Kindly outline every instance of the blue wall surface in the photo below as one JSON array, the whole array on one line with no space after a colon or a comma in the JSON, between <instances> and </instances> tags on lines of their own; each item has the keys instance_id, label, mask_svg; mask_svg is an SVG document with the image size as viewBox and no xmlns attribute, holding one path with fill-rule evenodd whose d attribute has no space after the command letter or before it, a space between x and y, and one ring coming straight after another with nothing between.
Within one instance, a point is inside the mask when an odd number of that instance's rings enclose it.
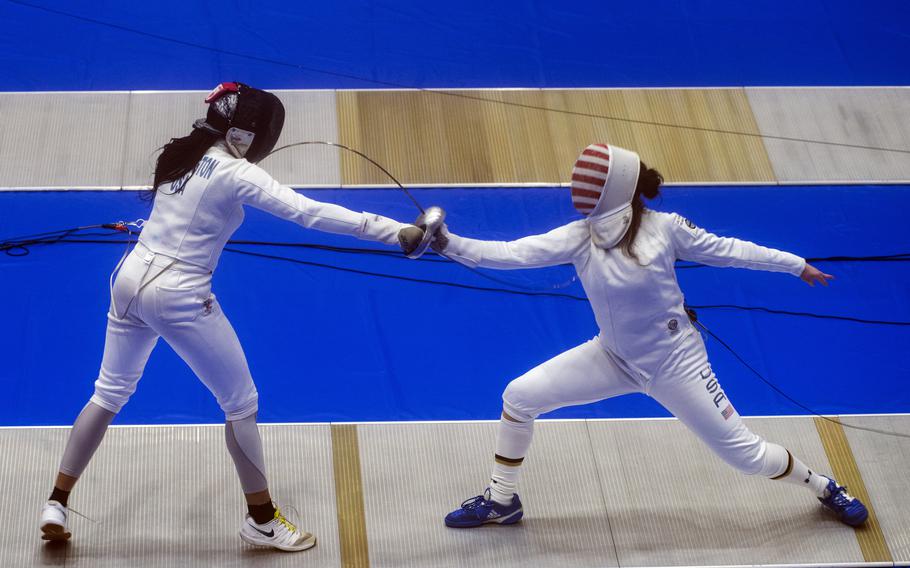
<instances>
[{"instance_id":1,"label":"blue wall surface","mask_svg":"<svg viewBox=\"0 0 910 568\"><path fill-rule=\"evenodd\" d=\"M214 277L214 290L241 338L260 391L262 421L492 419L498 415L500 393L511 378L597 333L587 302L552 296L529 296L409 282L225 253ZM4 298L0 331L0 383L6 398L1 425L70 424L90 394L102 353L109 274L123 251L122 245L100 244L35 246L27 257L0 256L0 294ZM786 393L814 410L829 413L910 412L909 328L726 310L703 310L700 318ZM810 257L910 253L910 233L903 218L910 207L910 187L852 187L669 188L654 208L682 213L717 234L736 236ZM810 288L792 276L733 269L691 268L679 270L679 280L690 304L737 304L910 322L910 265L906 262L828 262L818 265L838 277L829 288ZM544 231L575 218L565 188L416 190L419 201L447 207L452 230L467 236L507 239ZM149 205L132 192L0 192L0 240L17 235L147 216ZM486 273L503 282L487 280L455 264L282 247L237 247L351 269L476 286L582 295L571 268ZM121 423L216 423L223 418L214 400L163 341L155 351L136 395L117 420ZM807 414L763 384L714 342L707 341L716 372L741 414ZM374 244L305 230L251 209L236 239L378 247ZM308 196L402 219L413 218L415 210L403 195L394 190L310 190ZM664 411L644 396L635 395L553 413L560 417L665 416Z\"/></svg>"},{"instance_id":2,"label":"blue wall surface","mask_svg":"<svg viewBox=\"0 0 910 568\"><path fill-rule=\"evenodd\" d=\"M529 0L433 2L366 0L337 0L317 2L236 1L202 2L124 2L105 0L0 0L0 91L172 89L208 89L227 79L269 88L724 86L761 85L910 85L909 1L903 0L801 0L797 1L651 0L631 2L573 2Z\"/></svg>"}]
</instances>

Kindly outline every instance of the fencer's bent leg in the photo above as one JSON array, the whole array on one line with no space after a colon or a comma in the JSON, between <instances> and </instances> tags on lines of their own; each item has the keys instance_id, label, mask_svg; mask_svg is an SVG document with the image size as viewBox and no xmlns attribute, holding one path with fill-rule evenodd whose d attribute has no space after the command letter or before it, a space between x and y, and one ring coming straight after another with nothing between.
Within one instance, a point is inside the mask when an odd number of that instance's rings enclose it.
<instances>
[{"instance_id":1,"label":"fencer's bent leg","mask_svg":"<svg viewBox=\"0 0 910 568\"><path fill-rule=\"evenodd\" d=\"M492 499L506 506L512 502L512 496L516 491L522 463L531 443L533 434L534 420L530 419L522 421L512 417L505 409L502 414L497 437L497 443L493 467L490 479L490 488Z\"/></svg>"},{"instance_id":2,"label":"fencer's bent leg","mask_svg":"<svg viewBox=\"0 0 910 568\"><path fill-rule=\"evenodd\" d=\"M108 319L104 350L99 376L95 383L95 390L91 402L115 414L124 406L135 391L149 357L157 342L158 334L143 322L130 314L121 319L110 313Z\"/></svg>"},{"instance_id":3,"label":"fencer's bent leg","mask_svg":"<svg viewBox=\"0 0 910 568\"><path fill-rule=\"evenodd\" d=\"M585 404L641 390L641 386L633 380L603 348L599 340L595 338L562 353L536 367L510 383L503 394L504 410L518 421L534 420L539 415L564 407Z\"/></svg>"},{"instance_id":4,"label":"fencer's bent leg","mask_svg":"<svg viewBox=\"0 0 910 568\"><path fill-rule=\"evenodd\" d=\"M147 316L146 320L190 367L201 381L212 393L229 421L241 420L255 414L258 409L258 394L252 379L242 347L233 328L216 299L210 292L210 275L186 274L179 276L169 274L164 282L148 296L158 300L150 303L155 316Z\"/></svg>"},{"instance_id":5,"label":"fencer's bent leg","mask_svg":"<svg viewBox=\"0 0 910 568\"><path fill-rule=\"evenodd\" d=\"M239 420L226 422L225 431L227 447L235 464L243 492L247 494L258 493L266 490L268 486L266 478L264 460L261 440L255 414Z\"/></svg>"},{"instance_id":6,"label":"fencer's bent leg","mask_svg":"<svg viewBox=\"0 0 910 568\"><path fill-rule=\"evenodd\" d=\"M696 333L690 333L670 355L655 375L647 393L673 414L714 451L716 455L733 467L748 475L761 475L769 477L778 473L786 466L787 455L773 449L769 452L765 441L747 428L719 383L708 361L701 337Z\"/></svg>"},{"instance_id":7,"label":"fencer's bent leg","mask_svg":"<svg viewBox=\"0 0 910 568\"><path fill-rule=\"evenodd\" d=\"M509 504L516 490L521 466L530 446L533 435L534 420L541 414L562 407L592 402L640 390L640 386L632 380L604 350L597 339L592 339L549 360L511 382L503 394L503 413L498 432L496 452L490 486L491 497L499 503Z\"/></svg>"},{"instance_id":8,"label":"fencer's bent leg","mask_svg":"<svg viewBox=\"0 0 910 568\"><path fill-rule=\"evenodd\" d=\"M191 368L204 385L212 392L226 416L226 445L233 459L244 492L250 505L271 506L261 441L257 424L258 396L243 350L234 330L214 296L210 292L210 274L204 273L170 271L150 295L156 300L142 307L151 311L147 321Z\"/></svg>"},{"instance_id":9,"label":"fencer's bent leg","mask_svg":"<svg viewBox=\"0 0 910 568\"><path fill-rule=\"evenodd\" d=\"M129 306L145 268L141 262L131 256L126 263L118 276L113 290L114 300L108 315L103 357L93 396L78 417L69 436L60 467L52 498L65 505L66 498L99 446L108 427L116 414L126 403L135 390L148 359L157 341L158 335L139 318L135 309L128 309L126 313L114 314L114 305Z\"/></svg>"}]
</instances>

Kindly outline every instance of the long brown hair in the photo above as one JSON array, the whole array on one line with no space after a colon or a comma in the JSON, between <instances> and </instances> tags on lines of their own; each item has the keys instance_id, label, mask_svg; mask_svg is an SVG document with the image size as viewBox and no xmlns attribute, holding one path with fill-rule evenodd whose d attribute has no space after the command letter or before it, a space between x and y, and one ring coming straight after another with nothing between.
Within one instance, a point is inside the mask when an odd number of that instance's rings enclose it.
<instances>
[{"instance_id":1,"label":"long brown hair","mask_svg":"<svg viewBox=\"0 0 910 568\"><path fill-rule=\"evenodd\" d=\"M162 152L157 159L151 191L147 194L153 198L160 185L178 180L194 168L208 150L217 140L219 136L206 130L194 128L192 132L187 136L179 138L173 138L161 148Z\"/></svg>"},{"instance_id":2,"label":"long brown hair","mask_svg":"<svg viewBox=\"0 0 910 568\"><path fill-rule=\"evenodd\" d=\"M632 219L628 230L617 245L628 256L638 261L638 257L633 249L634 241L640 227L643 211L645 207L643 197L652 200L660 196L660 187L664 180L662 175L656 170L648 167L644 162L640 162L640 171L636 188L632 202Z\"/></svg>"}]
</instances>

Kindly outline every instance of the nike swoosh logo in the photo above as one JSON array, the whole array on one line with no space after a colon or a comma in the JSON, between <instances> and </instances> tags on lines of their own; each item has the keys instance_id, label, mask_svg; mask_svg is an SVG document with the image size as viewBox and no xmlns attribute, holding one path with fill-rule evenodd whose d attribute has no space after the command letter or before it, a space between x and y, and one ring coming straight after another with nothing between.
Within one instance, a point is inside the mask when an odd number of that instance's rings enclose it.
<instances>
[{"instance_id":1,"label":"nike swoosh logo","mask_svg":"<svg viewBox=\"0 0 910 568\"><path fill-rule=\"evenodd\" d=\"M259 529L254 526L250 525L255 530L265 536L270 538L274 537L274 531L273 529L268 532L263 531Z\"/></svg>"}]
</instances>

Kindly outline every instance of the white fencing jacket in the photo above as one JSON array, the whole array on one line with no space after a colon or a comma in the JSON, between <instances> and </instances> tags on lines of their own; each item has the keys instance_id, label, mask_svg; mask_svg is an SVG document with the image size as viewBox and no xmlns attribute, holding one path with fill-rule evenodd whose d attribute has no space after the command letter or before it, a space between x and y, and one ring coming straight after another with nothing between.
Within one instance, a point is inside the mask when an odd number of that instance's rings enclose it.
<instances>
[{"instance_id":1,"label":"white fencing jacket","mask_svg":"<svg viewBox=\"0 0 910 568\"><path fill-rule=\"evenodd\" d=\"M277 182L264 170L246 160L234 158L219 141L205 154L192 173L177 181L158 188L150 218L143 228L139 241L153 252L206 268L213 271L227 241L244 219L243 205L249 205L309 228L397 245L399 231L404 225L389 218L367 213L357 213L340 206L312 200Z\"/></svg>"},{"instance_id":2,"label":"white fencing jacket","mask_svg":"<svg viewBox=\"0 0 910 568\"><path fill-rule=\"evenodd\" d=\"M446 255L466 265L502 269L532 268L566 264L574 265L593 309L600 331L599 338L605 348L625 362L630 371L648 381L677 344L694 330L684 310L684 299L676 278L674 263L678 259L716 266L729 266L789 273L797 276L804 270L805 260L795 255L733 238L722 238L697 227L681 216L645 209L633 249L639 257L638 261L628 256L618 247L605 250L593 244L586 219L578 220L541 235L530 236L509 242L476 240L450 234Z\"/></svg>"}]
</instances>

